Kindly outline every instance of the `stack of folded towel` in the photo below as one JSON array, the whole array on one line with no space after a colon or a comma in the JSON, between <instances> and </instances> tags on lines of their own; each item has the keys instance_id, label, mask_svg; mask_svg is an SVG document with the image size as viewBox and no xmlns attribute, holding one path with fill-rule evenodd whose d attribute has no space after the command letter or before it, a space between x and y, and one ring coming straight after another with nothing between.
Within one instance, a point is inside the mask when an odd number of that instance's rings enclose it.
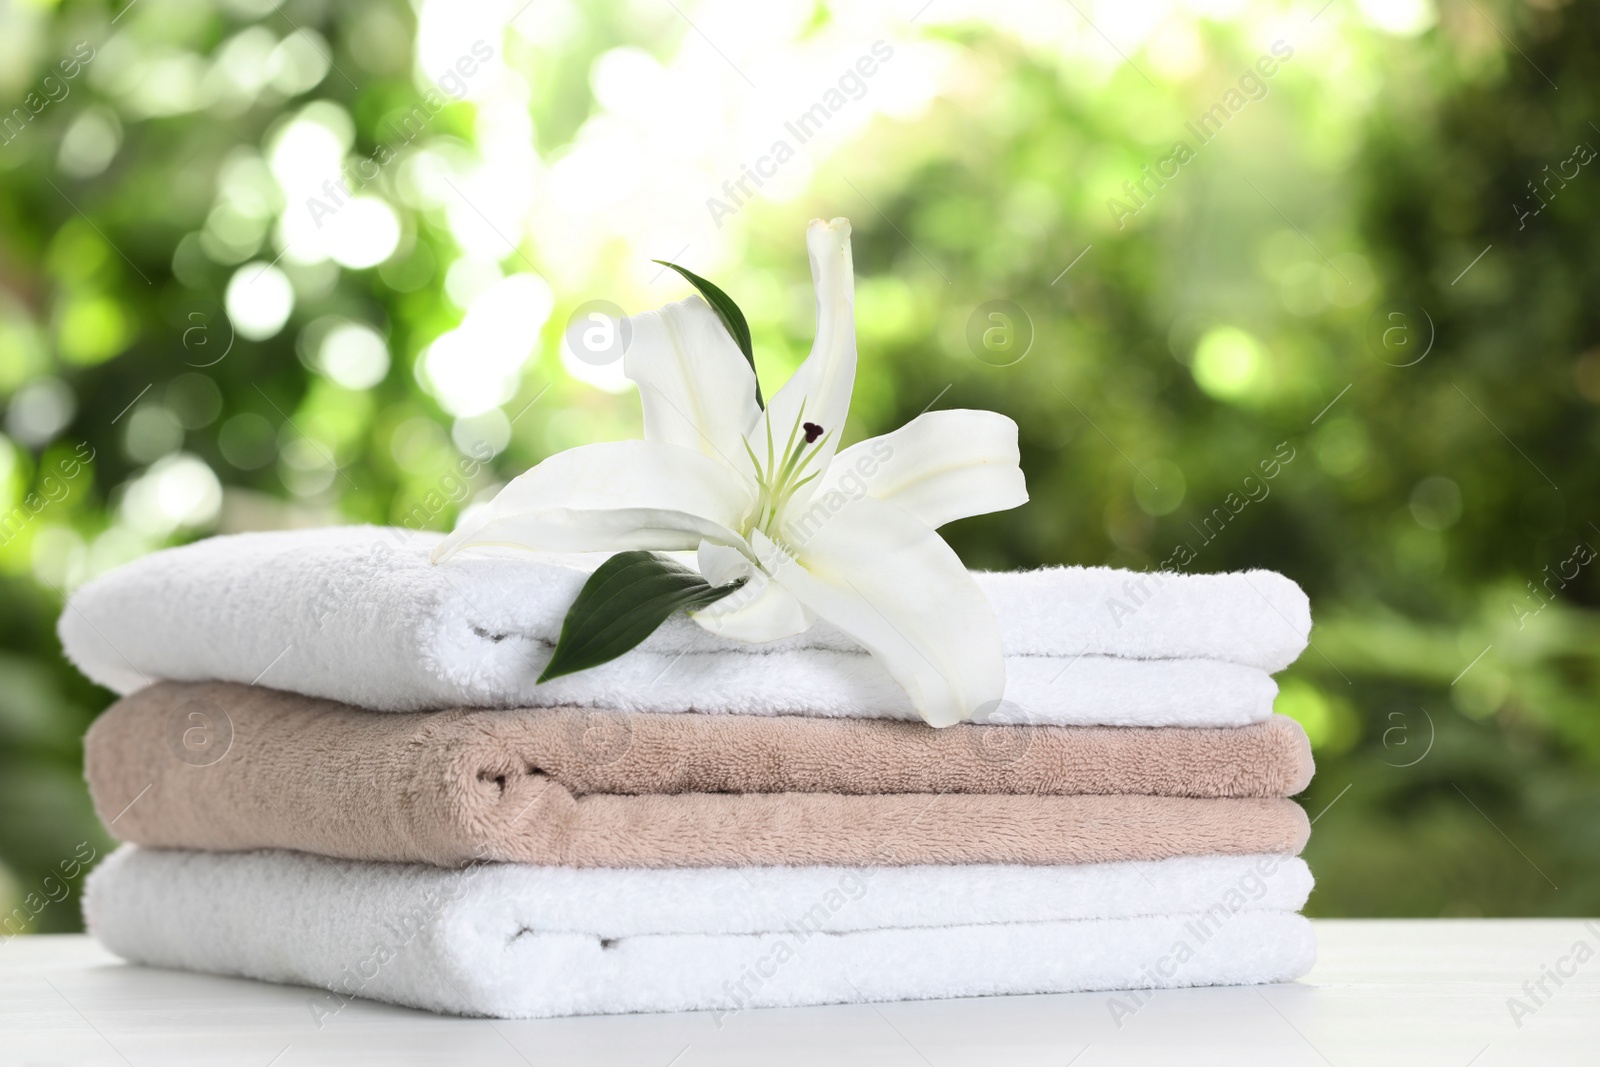
<instances>
[{"instance_id":1,"label":"stack of folded towel","mask_svg":"<svg viewBox=\"0 0 1600 1067\"><path fill-rule=\"evenodd\" d=\"M1278 574L1157 575L1075 568L977 576L999 619L1007 654L1007 698L978 723L928 728L877 662L827 626L766 646L724 641L679 618L612 663L536 686L568 607L599 558L478 555L431 567L433 537L371 527L223 537L149 556L81 588L59 626L67 653L90 678L126 695L95 723L86 742L87 775L98 812L125 845L92 875L84 907L91 930L114 952L139 962L317 986L330 992L310 1002L319 1021L356 995L454 1013L508 1017L764 1006L954 996L1288 981L1309 969L1315 947L1300 909L1312 884L1299 853L1309 825L1293 800L1313 770L1304 732L1272 711L1276 672L1303 650L1311 623L1304 594Z\"/></svg>"}]
</instances>

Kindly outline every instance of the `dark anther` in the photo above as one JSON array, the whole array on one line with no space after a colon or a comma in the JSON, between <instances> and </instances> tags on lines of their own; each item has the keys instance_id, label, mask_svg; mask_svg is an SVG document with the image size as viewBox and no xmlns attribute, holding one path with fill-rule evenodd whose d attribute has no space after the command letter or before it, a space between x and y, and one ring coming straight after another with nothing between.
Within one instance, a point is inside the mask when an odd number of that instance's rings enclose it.
<instances>
[{"instance_id":1,"label":"dark anther","mask_svg":"<svg viewBox=\"0 0 1600 1067\"><path fill-rule=\"evenodd\" d=\"M824 432L823 427L818 424L806 421L803 425L803 429L805 433L805 440L807 444L814 443Z\"/></svg>"}]
</instances>

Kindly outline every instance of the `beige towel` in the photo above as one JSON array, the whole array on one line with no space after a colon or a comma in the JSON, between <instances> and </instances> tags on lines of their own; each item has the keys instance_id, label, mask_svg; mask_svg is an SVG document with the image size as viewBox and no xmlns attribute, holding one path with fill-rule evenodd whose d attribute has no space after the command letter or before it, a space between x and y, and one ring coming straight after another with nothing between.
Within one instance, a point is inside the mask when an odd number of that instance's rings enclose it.
<instances>
[{"instance_id":1,"label":"beige towel","mask_svg":"<svg viewBox=\"0 0 1600 1067\"><path fill-rule=\"evenodd\" d=\"M1095 862L1203 853L1298 852L1308 832L1303 811L1277 795L1302 789L1312 769L1303 733L1284 718L1236 730L965 726L936 731L917 722L611 713L567 709L380 714L312 698L235 685L161 683L127 697L103 714L86 739L87 774L97 809L115 835L142 845L227 850L277 846L348 858L462 864L476 858L576 866L727 866L752 865Z\"/></svg>"}]
</instances>

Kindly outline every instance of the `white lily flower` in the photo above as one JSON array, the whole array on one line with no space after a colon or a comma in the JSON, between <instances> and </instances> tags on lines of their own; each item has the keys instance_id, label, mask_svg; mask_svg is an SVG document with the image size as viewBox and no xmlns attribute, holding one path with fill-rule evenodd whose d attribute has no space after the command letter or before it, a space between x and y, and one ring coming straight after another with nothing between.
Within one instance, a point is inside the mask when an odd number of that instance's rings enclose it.
<instances>
[{"instance_id":1,"label":"white lily flower","mask_svg":"<svg viewBox=\"0 0 1600 1067\"><path fill-rule=\"evenodd\" d=\"M697 550L701 573L715 585L745 579L743 588L691 615L706 630L741 641L762 642L793 636L823 618L879 658L925 720L936 726L954 724L999 701L1004 689L1004 655L992 608L955 553L935 531L953 519L1017 507L1027 500L1013 420L992 411L946 410L925 413L895 432L836 451L853 389L856 363L849 222L812 220L807 235L817 303L817 334L810 355L763 411L757 403L755 372L713 310L697 296L635 317L623 370L640 388L645 440L581 446L555 455L511 481L491 503L461 524L432 554L436 563L469 546L492 545L538 551Z\"/></svg>"}]
</instances>

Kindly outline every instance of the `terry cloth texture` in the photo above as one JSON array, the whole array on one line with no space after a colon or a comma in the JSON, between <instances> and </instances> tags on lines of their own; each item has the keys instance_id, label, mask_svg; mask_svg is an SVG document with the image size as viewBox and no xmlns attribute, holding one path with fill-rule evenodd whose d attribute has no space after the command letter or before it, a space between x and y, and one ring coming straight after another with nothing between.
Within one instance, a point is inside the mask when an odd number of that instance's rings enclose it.
<instances>
[{"instance_id":1,"label":"terry cloth texture","mask_svg":"<svg viewBox=\"0 0 1600 1067\"><path fill-rule=\"evenodd\" d=\"M1309 971L1315 952L1310 924L1298 914L1312 882L1303 862L1286 856L1186 857L1154 863L1035 867L830 868L579 871L486 863L453 872L413 865L342 862L291 852L216 854L124 847L89 875L84 906L88 927L111 951L134 962L319 987L332 992L308 994L308 1008L320 1025L356 996L456 1014L511 1018L645 1011L712 1010L724 1015L754 1007L1130 988L1156 988L1289 981Z\"/></svg>"},{"instance_id":2,"label":"terry cloth texture","mask_svg":"<svg viewBox=\"0 0 1600 1067\"><path fill-rule=\"evenodd\" d=\"M164 684L122 701L93 726L86 741L86 773L100 818L122 839L149 846L214 850L292 848L343 858L461 865L477 859L587 867L700 867L766 865L989 863L1048 864L1155 859L1188 854L1298 853L1309 833L1305 813L1287 798L908 792L873 794L825 792L590 792L508 749L502 733L527 715L459 712L420 717L384 715L239 687ZM581 713L560 713L547 755L573 744L600 761L640 734L593 732ZM921 736L945 735L962 736L906 723ZM977 727L973 730L1028 731L1026 727ZM771 768L774 779L804 770Z\"/></svg>"},{"instance_id":3,"label":"terry cloth texture","mask_svg":"<svg viewBox=\"0 0 1600 1067\"><path fill-rule=\"evenodd\" d=\"M882 667L844 634L822 622L798 637L754 646L713 636L686 618L673 618L633 651L606 665L537 686L568 608L600 556L535 556L477 552L434 567L426 558L439 536L389 528L348 527L219 537L152 554L88 583L72 596L58 628L68 655L91 679L124 694L155 680L256 682L386 711L564 705L636 710L913 718L910 704ZM1310 627L1309 603L1294 582L1268 571L1188 576L1073 567L974 575L997 613L1007 658L1007 700L987 720L1158 725L1235 725L1267 717L1275 689L1267 675L1290 664L1305 646Z\"/></svg>"},{"instance_id":4,"label":"terry cloth texture","mask_svg":"<svg viewBox=\"0 0 1600 1067\"><path fill-rule=\"evenodd\" d=\"M321 699L228 683L157 683L117 702L93 725L86 741L86 762L94 793L112 803L129 788L160 780L165 804L184 803L204 812L231 775L278 796L290 782L298 790L333 794L359 781L396 795L455 794L539 774L573 794L784 793L886 794L893 793L1129 794L1200 797L1278 797L1296 794L1309 784L1313 768L1310 746L1299 724L1281 715L1246 727L1170 729L963 724L941 730L901 721L614 712L565 708L381 714ZM213 733L190 734L190 764L207 760L201 743L221 742L224 721L228 748L212 748L219 774L197 774L174 758L173 744L195 728Z\"/></svg>"}]
</instances>

